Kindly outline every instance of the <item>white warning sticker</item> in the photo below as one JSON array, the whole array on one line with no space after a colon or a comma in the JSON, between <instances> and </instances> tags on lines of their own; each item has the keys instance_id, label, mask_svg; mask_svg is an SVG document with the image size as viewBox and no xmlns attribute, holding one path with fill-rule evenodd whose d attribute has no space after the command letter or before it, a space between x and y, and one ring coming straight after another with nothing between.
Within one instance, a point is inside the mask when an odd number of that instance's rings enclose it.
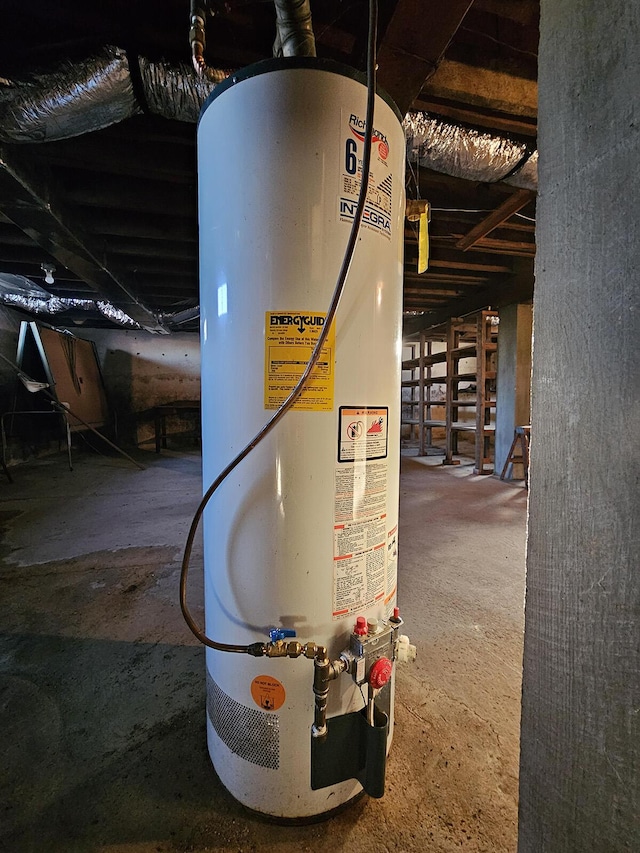
<instances>
[{"instance_id":1,"label":"white warning sticker","mask_svg":"<svg viewBox=\"0 0 640 853\"><path fill-rule=\"evenodd\" d=\"M384 514L386 510L387 466L386 459L368 463L364 459L355 464L340 466L336 469L335 478L335 523L373 517Z\"/></svg>"},{"instance_id":2,"label":"white warning sticker","mask_svg":"<svg viewBox=\"0 0 640 853\"><path fill-rule=\"evenodd\" d=\"M333 619L335 620L351 615L384 600L388 596L387 563L390 552L386 509L387 489L386 427L388 408L342 407L339 416L339 449L335 475Z\"/></svg>"},{"instance_id":3,"label":"white warning sticker","mask_svg":"<svg viewBox=\"0 0 640 853\"><path fill-rule=\"evenodd\" d=\"M334 595L333 618L337 619L368 607L384 598L386 559L386 530L385 515L336 525L334 529Z\"/></svg>"}]
</instances>

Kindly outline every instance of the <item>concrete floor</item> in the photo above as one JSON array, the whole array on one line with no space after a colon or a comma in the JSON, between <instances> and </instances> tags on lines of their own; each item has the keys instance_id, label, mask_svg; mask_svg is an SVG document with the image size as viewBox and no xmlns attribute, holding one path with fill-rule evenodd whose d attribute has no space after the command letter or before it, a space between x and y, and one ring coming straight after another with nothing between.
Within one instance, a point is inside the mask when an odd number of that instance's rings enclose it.
<instances>
[{"instance_id":1,"label":"concrete floor","mask_svg":"<svg viewBox=\"0 0 640 853\"><path fill-rule=\"evenodd\" d=\"M203 654L183 624L177 600L179 564L184 537L200 491L200 457L195 453L169 453L141 455L148 467L141 473L120 459L79 454L72 474L58 455L17 467L13 486L0 479L0 524L3 528L0 576L0 850L16 853L107 853L173 853L177 851L365 851L487 851L515 851L523 609L526 494L521 485L473 475L471 465L443 469L439 459L403 459L400 541L400 602L410 638L418 645L418 663L399 666L395 738L387 773L387 791L382 801L364 798L330 821L298 828L268 824L247 813L223 790L209 762L205 744ZM192 586L194 600L200 591L195 573Z\"/></svg>"}]
</instances>

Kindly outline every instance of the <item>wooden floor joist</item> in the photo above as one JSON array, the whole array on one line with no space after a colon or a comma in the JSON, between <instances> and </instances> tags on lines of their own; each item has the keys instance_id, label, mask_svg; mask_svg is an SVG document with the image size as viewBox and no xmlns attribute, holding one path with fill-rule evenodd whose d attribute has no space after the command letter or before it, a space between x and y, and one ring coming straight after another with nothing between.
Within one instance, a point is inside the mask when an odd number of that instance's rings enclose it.
<instances>
[{"instance_id":1,"label":"wooden floor joist","mask_svg":"<svg viewBox=\"0 0 640 853\"><path fill-rule=\"evenodd\" d=\"M492 231L529 203L536 196L533 192L522 188L509 197L495 210L481 221L456 243L456 248L466 251Z\"/></svg>"}]
</instances>

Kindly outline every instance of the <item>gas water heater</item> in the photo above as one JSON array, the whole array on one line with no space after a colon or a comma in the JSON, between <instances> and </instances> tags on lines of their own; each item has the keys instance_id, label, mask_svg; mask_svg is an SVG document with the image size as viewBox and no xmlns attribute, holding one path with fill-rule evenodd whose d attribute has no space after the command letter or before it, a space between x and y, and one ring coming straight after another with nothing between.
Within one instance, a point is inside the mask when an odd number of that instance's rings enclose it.
<instances>
[{"instance_id":1,"label":"gas water heater","mask_svg":"<svg viewBox=\"0 0 640 853\"><path fill-rule=\"evenodd\" d=\"M209 752L220 779L233 796L249 808L281 819L304 819L329 813L363 792L382 796L386 755L392 738L395 660L407 648L396 603L405 142L399 114L392 102L379 93L375 102L368 192L357 245L337 314L307 389L274 429L227 478L204 513L205 613L207 634L230 644L251 644L257 656L207 649L207 716ZM297 384L322 329L354 217L362 175L367 91L363 76L336 63L303 58L265 61L233 75L212 94L201 112L198 133L202 370L202 442L205 486L249 442Z\"/></svg>"}]
</instances>

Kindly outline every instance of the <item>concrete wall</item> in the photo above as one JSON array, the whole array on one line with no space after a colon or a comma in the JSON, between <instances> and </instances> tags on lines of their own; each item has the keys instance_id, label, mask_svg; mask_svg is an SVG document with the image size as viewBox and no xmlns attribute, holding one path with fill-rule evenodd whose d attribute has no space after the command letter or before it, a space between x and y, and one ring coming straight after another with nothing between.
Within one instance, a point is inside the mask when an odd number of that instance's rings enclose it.
<instances>
[{"instance_id":1,"label":"concrete wall","mask_svg":"<svg viewBox=\"0 0 640 853\"><path fill-rule=\"evenodd\" d=\"M178 333L162 336L115 329L109 330L73 329L75 335L95 343L107 391L110 407L116 412L119 443L152 447L153 427L151 409L157 405L179 400L200 400L200 356L199 337L197 333ZM0 305L0 352L15 363L19 326L23 316ZM15 373L0 358L0 413L12 408ZM185 418L170 418L167 425L169 433L184 432L194 426L195 416L185 415ZM10 450L13 457L18 458L29 450L17 443Z\"/></svg>"},{"instance_id":2,"label":"concrete wall","mask_svg":"<svg viewBox=\"0 0 640 853\"><path fill-rule=\"evenodd\" d=\"M508 456L513 439L515 426L530 424L531 354L533 311L530 303L508 305L500 309L500 327L498 339L497 394L496 429L495 440L495 472L499 475ZM523 477L522 465L514 465L512 473L513 477Z\"/></svg>"},{"instance_id":3,"label":"concrete wall","mask_svg":"<svg viewBox=\"0 0 640 853\"><path fill-rule=\"evenodd\" d=\"M181 400L200 400L200 352L198 333L176 333L169 335L154 335L143 331L97 330L84 329L77 335L95 342L110 403L117 413L119 440L128 443L150 442L153 433L150 409L156 405ZM168 424L170 433L189 427L188 423L175 419Z\"/></svg>"},{"instance_id":4,"label":"concrete wall","mask_svg":"<svg viewBox=\"0 0 640 853\"><path fill-rule=\"evenodd\" d=\"M617 0L604 3L593 0L542 0L539 90L540 191L538 200L531 470L520 780L520 853L620 853L640 850L640 656L639 483L640 387L637 356L640 291L640 61L640 3Z\"/></svg>"}]
</instances>

